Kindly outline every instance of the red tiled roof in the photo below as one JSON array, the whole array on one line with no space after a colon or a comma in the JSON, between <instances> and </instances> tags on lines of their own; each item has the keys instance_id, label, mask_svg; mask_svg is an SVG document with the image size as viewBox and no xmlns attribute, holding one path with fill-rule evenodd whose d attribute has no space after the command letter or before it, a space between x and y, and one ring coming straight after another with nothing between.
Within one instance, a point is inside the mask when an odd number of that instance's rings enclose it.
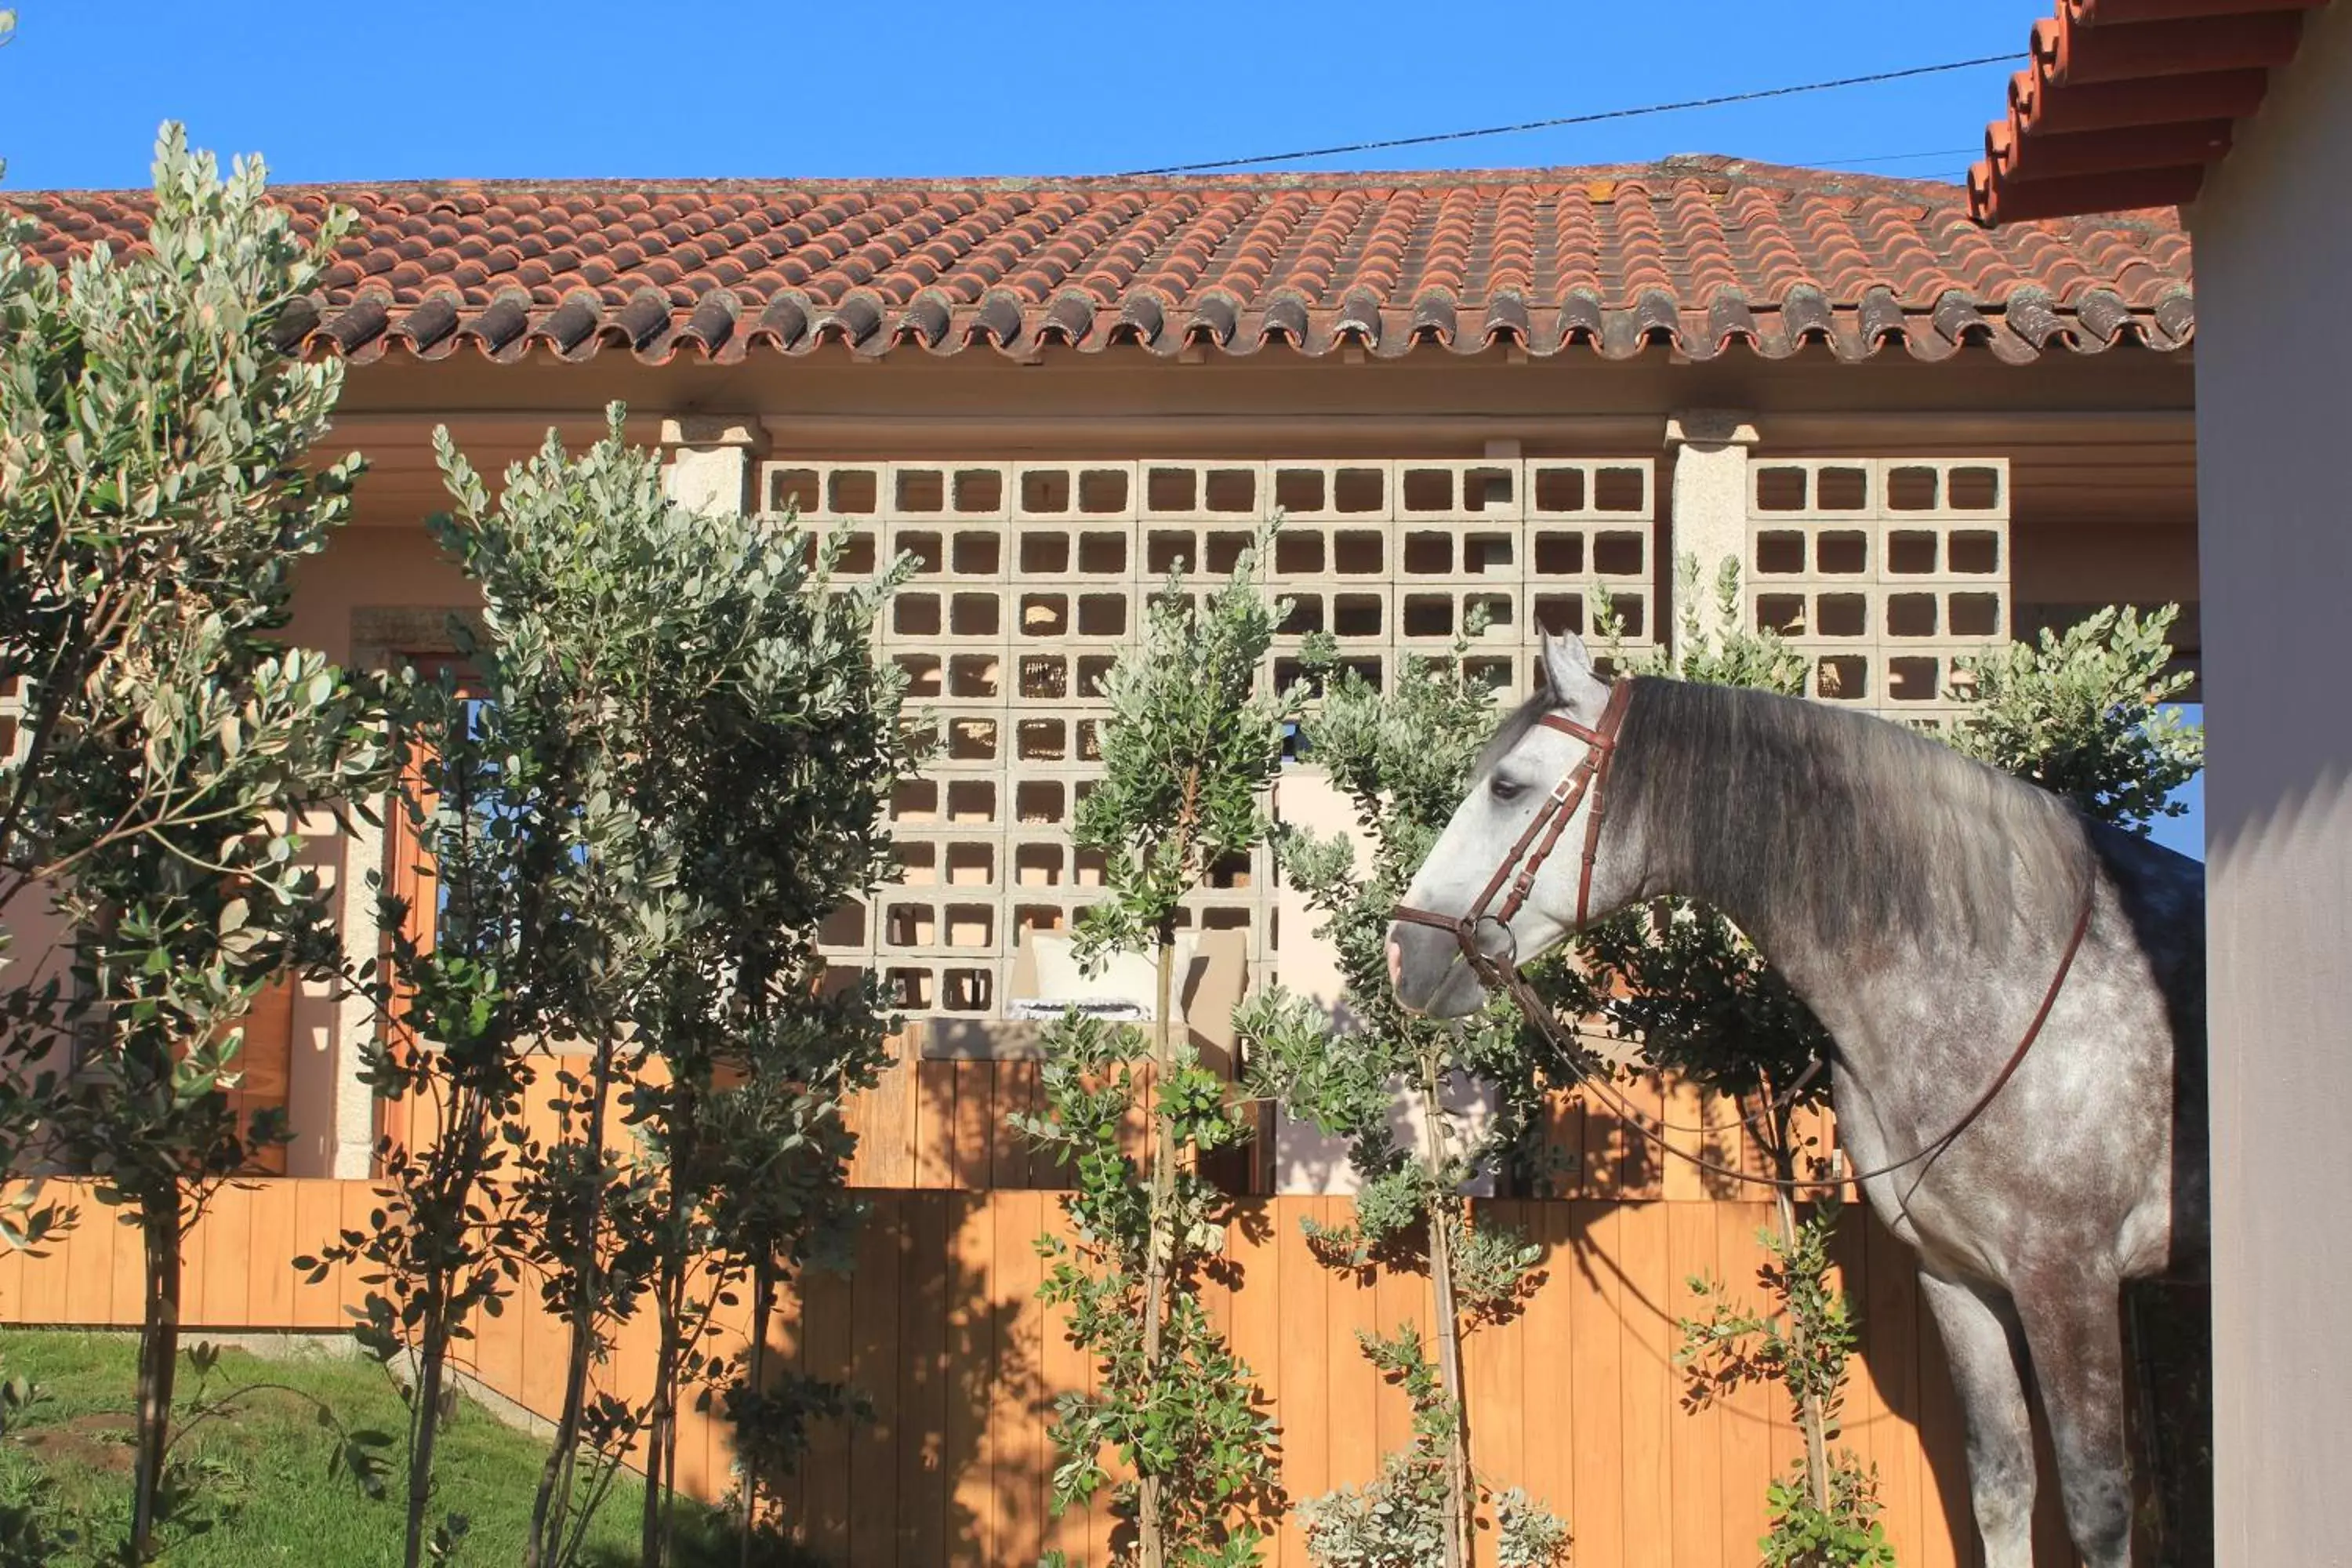
<instances>
[{"instance_id":1,"label":"red tiled roof","mask_svg":"<svg viewBox=\"0 0 2352 1568\"><path fill-rule=\"evenodd\" d=\"M1987 126L1985 156L1968 177L1971 214L1989 226L2105 211L2176 205L2196 197L2208 167L2230 151L2235 121L2255 111L2265 93L2270 71L2294 58L2304 16L2327 0L2059 0L2056 15L2033 25L2030 68L2011 78L2008 116Z\"/></svg>"},{"instance_id":2,"label":"red tiled roof","mask_svg":"<svg viewBox=\"0 0 2352 1568\"><path fill-rule=\"evenodd\" d=\"M1643 166L1494 174L1259 175L1171 182L1107 180L662 184L446 184L341 188L280 187L276 197L310 217L340 200L361 220L330 271L307 343L363 362L394 352L433 360L469 348L503 362L541 350L577 362L614 346L656 364L681 354L737 363L761 349L803 354L833 342L867 357L910 346L946 355L983 342L1020 358L1056 342L1091 353L1129 343L1165 356L1198 345L1242 355L1281 343L1312 355L1343 347L1393 357L1426 342L1469 353L1503 342L1541 357L1583 348L1614 360L1662 343L1696 361L1745 348L1778 359L1818 342L1850 362L1895 343L1923 361L1981 344L2005 362L2130 342L2168 351L2192 333L2188 238L2168 217L2075 221L1989 234L1970 224L1963 193L1948 185L1688 158ZM37 222L36 248L51 257L143 233L144 199L126 193L26 193L0 197Z\"/></svg>"}]
</instances>

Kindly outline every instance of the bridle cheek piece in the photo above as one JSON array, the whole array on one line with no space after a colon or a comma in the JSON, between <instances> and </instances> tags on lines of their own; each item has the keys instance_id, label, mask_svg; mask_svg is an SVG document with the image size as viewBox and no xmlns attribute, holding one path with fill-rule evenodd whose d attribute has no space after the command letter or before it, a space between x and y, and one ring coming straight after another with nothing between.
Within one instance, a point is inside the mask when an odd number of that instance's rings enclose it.
<instances>
[{"instance_id":1,"label":"bridle cheek piece","mask_svg":"<svg viewBox=\"0 0 2352 1568\"><path fill-rule=\"evenodd\" d=\"M1580 930L1588 921L1591 889L1607 805L1607 786L1623 718L1630 704L1633 683L1622 679L1612 684L1599 722L1591 728L1557 713L1546 712L1535 723L1584 742L1587 752L1554 787L1477 897L1460 916L1448 916L1400 904L1391 911L1395 921L1431 927L1452 934L1472 969L1490 986L1507 983L1518 967L1510 923L1530 898L1538 875L1581 805L1590 798L1582 847L1575 923ZM1502 936L1498 952L1489 953L1480 942L1481 933L1491 924Z\"/></svg>"}]
</instances>

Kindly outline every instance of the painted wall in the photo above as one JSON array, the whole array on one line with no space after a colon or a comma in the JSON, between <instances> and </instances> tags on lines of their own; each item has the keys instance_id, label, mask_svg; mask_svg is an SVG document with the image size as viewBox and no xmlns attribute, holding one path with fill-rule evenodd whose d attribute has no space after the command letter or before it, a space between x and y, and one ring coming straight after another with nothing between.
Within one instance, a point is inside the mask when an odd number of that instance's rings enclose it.
<instances>
[{"instance_id":1,"label":"painted wall","mask_svg":"<svg viewBox=\"0 0 2352 1568\"><path fill-rule=\"evenodd\" d=\"M2344 684L2343 596L2352 574L2343 441L2352 321L2342 302L2352 263L2345 172L2352 166L2352 5L2310 12L2301 51L2209 184L2192 218L2198 264L2200 491L2206 686L2212 758L2207 789L2214 1138L2217 1560L2223 1566L2352 1564L2352 1547L2333 1502L2352 1456L2352 1356L2333 1320L2352 1282L2352 1183L2338 1157L2352 1134L2352 736Z\"/></svg>"}]
</instances>

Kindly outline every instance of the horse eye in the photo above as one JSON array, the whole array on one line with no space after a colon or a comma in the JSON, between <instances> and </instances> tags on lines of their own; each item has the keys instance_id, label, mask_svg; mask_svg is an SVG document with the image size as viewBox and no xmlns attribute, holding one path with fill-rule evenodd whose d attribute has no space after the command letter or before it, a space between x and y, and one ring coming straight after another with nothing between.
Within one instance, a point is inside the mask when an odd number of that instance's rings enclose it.
<instances>
[{"instance_id":1,"label":"horse eye","mask_svg":"<svg viewBox=\"0 0 2352 1568\"><path fill-rule=\"evenodd\" d=\"M1517 798L1524 793L1526 786L1520 783L1496 775L1490 779L1489 789L1494 798L1502 802L1508 802Z\"/></svg>"}]
</instances>

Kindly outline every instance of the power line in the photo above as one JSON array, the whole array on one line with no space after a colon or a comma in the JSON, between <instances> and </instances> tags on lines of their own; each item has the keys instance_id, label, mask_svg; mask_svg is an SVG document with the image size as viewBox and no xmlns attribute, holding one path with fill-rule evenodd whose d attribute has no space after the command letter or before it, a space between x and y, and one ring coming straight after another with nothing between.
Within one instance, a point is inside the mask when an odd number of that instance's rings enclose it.
<instances>
[{"instance_id":1,"label":"power line","mask_svg":"<svg viewBox=\"0 0 2352 1568\"><path fill-rule=\"evenodd\" d=\"M2019 57L2012 53L1970 58L1821 81L1638 107L1599 111L1505 125L1357 142L1340 145L1141 169L1111 177L1127 178L1200 173L1432 144L1636 118L1677 111L1739 104L1832 89L1883 83L2012 61Z\"/></svg>"}]
</instances>

